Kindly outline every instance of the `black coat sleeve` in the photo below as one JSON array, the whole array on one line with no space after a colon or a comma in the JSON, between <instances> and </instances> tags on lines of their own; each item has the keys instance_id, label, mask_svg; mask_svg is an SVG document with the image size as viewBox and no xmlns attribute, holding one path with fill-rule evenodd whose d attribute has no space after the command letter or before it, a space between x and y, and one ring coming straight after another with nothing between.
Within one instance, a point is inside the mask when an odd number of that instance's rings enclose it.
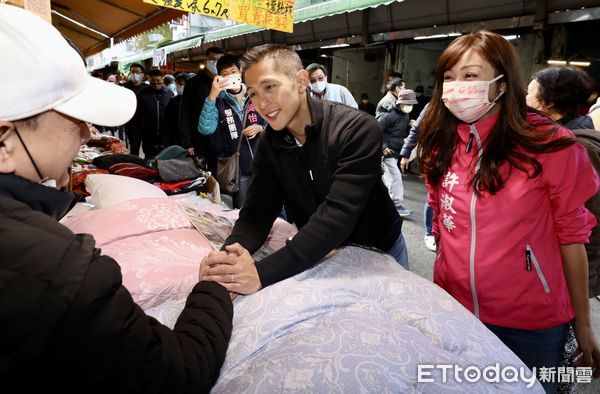
<instances>
[{"instance_id":1,"label":"black coat sleeve","mask_svg":"<svg viewBox=\"0 0 600 394\"><path fill-rule=\"evenodd\" d=\"M208 153L207 138L198 132L198 126L199 116L205 100L210 92L212 80L205 72L201 71L194 77L188 80L183 93L180 107L179 128L179 138L183 147L187 149L193 147L197 150L196 155L203 156Z\"/></svg>"},{"instance_id":2,"label":"black coat sleeve","mask_svg":"<svg viewBox=\"0 0 600 394\"><path fill-rule=\"evenodd\" d=\"M114 259L96 254L85 276L74 302L56 328L52 341L54 348L48 352L55 354L50 370L50 377L66 379L77 387L89 387L92 392L198 393L208 392L218 378L231 334L233 309L229 295L225 288L215 282L199 282L188 297L185 307L172 331L145 314L139 306L135 304L126 288L122 286L120 269Z\"/></svg>"},{"instance_id":3,"label":"black coat sleeve","mask_svg":"<svg viewBox=\"0 0 600 394\"><path fill-rule=\"evenodd\" d=\"M389 148L389 139L390 135L385 132L392 126L393 120L393 113L391 112L384 112L377 120L383 132L383 148Z\"/></svg>"},{"instance_id":4,"label":"black coat sleeve","mask_svg":"<svg viewBox=\"0 0 600 394\"><path fill-rule=\"evenodd\" d=\"M267 152L268 142L263 140L267 138L263 132L252 162L253 174L252 181L248 190L246 199L230 236L226 240L223 246L232 244L237 242L252 253L259 249L266 240L272 226L283 206L283 198L281 188L274 170L274 164L269 161Z\"/></svg>"},{"instance_id":5,"label":"black coat sleeve","mask_svg":"<svg viewBox=\"0 0 600 394\"><path fill-rule=\"evenodd\" d=\"M192 143L192 129L197 127L197 117L194 121L193 114L196 112L194 107L198 105L202 106L202 103L195 103L195 99L198 93L199 85L198 77L194 77L187 81L185 89L184 89L179 110L179 139L183 147L187 149L193 146Z\"/></svg>"},{"instance_id":6,"label":"black coat sleeve","mask_svg":"<svg viewBox=\"0 0 600 394\"><path fill-rule=\"evenodd\" d=\"M336 165L329 193L311 216L309 220L285 246L256 264L262 287L267 286L304 271L323 259L329 252L343 244L353 231L380 175L382 136L381 130L375 119L365 114L358 117L347 117L339 120L337 127L347 128L340 140L335 142L338 152ZM245 205L236 224L235 231L226 243L236 239L243 239L243 232L257 234L248 245L255 246L266 237L281 204L275 174L259 179L261 170L268 174L268 162L261 163L258 153L255 157L256 170L251 188L253 195L249 192ZM252 205L248 205L248 198L252 198ZM260 142L258 151L262 151Z\"/></svg>"}]
</instances>

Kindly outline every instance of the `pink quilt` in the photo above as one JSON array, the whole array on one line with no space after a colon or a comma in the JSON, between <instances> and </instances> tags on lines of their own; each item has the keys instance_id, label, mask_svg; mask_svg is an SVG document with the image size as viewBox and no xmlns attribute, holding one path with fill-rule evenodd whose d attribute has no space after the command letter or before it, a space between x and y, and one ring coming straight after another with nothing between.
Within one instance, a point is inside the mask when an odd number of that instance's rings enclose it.
<instances>
[{"instance_id":1,"label":"pink quilt","mask_svg":"<svg viewBox=\"0 0 600 394\"><path fill-rule=\"evenodd\" d=\"M191 224L178 202L189 203L180 199L164 198L145 198L123 202L112 207L84 212L69 216L62 223L76 233L89 233L95 237L97 247L101 248L103 254L113 257L121 266L124 284L131 293L135 301L145 310L169 300L184 300L197 282L200 262L212 249L209 243ZM281 247L287 238L295 233L295 228L279 218L267 243L275 250ZM222 206L210 203L194 204L195 208L203 210L235 220L239 211L224 211Z\"/></svg>"}]
</instances>

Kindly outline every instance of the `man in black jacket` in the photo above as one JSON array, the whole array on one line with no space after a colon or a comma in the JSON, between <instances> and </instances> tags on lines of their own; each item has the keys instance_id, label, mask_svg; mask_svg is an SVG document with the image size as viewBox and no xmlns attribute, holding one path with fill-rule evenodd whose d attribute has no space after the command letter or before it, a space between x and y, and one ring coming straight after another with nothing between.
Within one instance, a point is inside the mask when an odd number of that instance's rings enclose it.
<instances>
[{"instance_id":1,"label":"man in black jacket","mask_svg":"<svg viewBox=\"0 0 600 394\"><path fill-rule=\"evenodd\" d=\"M381 129L373 117L359 110L337 103L315 100L307 96L308 75L296 53L286 46L267 44L249 50L242 59L242 66L248 93L257 111L269 124L259 143L253 162L253 178L246 200L230 237L226 240L223 251L211 253L201 264L202 279L218 281L232 292L248 294L308 269L336 248L344 245L353 244L386 251L407 268L408 264L404 239L401 233L402 221L381 179L381 158L382 136ZM283 205L293 216L299 231L284 247L261 261L255 262L251 256L264 242Z\"/></svg>"},{"instance_id":2,"label":"man in black jacket","mask_svg":"<svg viewBox=\"0 0 600 394\"><path fill-rule=\"evenodd\" d=\"M0 377L5 392L168 393L208 392L218 377L231 333L232 302L225 288L215 282L198 282L191 293L172 331L144 313L123 285L120 267L112 258L101 254L90 235L74 234L56 221L75 203L74 195L60 191L69 181L68 169L82 142L89 138L90 132L86 122L117 126L129 120L135 110L135 95L122 87L88 77L81 58L52 25L35 15L16 7L0 4L0 50L11 62L0 62L0 74L7 75L23 72L30 76L25 83L8 80L8 93L0 97L0 317Z\"/></svg>"},{"instance_id":3,"label":"man in black jacket","mask_svg":"<svg viewBox=\"0 0 600 394\"><path fill-rule=\"evenodd\" d=\"M137 109L135 119L141 133L143 151L146 158L151 158L155 156L165 147L161 145L160 137L166 128L165 117L167 106L170 100L174 96L172 91L163 86L163 76L161 70L152 70L148 73L150 85L150 88L140 91L137 95Z\"/></svg>"},{"instance_id":4,"label":"man in black jacket","mask_svg":"<svg viewBox=\"0 0 600 394\"><path fill-rule=\"evenodd\" d=\"M144 84L145 71L144 67L138 63L134 63L130 65L130 69L129 80L122 86L132 91L137 97L138 93L150 87L145 82ZM130 153L137 156L139 153L142 141L142 135L139 126L136 122L136 117L133 117L123 126L129 143L129 149Z\"/></svg>"},{"instance_id":5,"label":"man in black jacket","mask_svg":"<svg viewBox=\"0 0 600 394\"><path fill-rule=\"evenodd\" d=\"M193 77L188 80L182 98L180 113L179 138L183 147L191 153L212 163L216 166L216 155L210 151L208 137L201 135L198 131L198 123L200 114L206 98L210 92L212 85L213 79L217 74L216 61L226 53L221 48L215 47L211 47L206 50L207 62L205 68L201 70Z\"/></svg>"},{"instance_id":6,"label":"man in black jacket","mask_svg":"<svg viewBox=\"0 0 600 394\"><path fill-rule=\"evenodd\" d=\"M165 147L176 145L182 146L179 133L181 103L182 97L188 77L186 73L180 73L175 76L177 95L169 100L165 114L165 120L164 127L161 131L161 145Z\"/></svg>"}]
</instances>

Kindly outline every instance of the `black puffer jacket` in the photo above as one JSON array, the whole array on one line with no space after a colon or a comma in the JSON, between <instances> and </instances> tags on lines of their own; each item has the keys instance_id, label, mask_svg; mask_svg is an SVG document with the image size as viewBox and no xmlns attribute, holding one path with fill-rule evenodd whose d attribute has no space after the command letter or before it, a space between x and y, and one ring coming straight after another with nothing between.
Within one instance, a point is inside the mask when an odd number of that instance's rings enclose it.
<instances>
[{"instance_id":1,"label":"black puffer jacket","mask_svg":"<svg viewBox=\"0 0 600 394\"><path fill-rule=\"evenodd\" d=\"M402 222L381 178L381 157L382 135L380 127L373 117L364 112L339 103L309 99L312 124L306 127L307 138L301 153L295 145L294 139L286 130L276 131L269 127L261 137L253 162L253 178L243 207L231 235L226 241L225 245L238 242L252 253L262 245L283 204L295 220L300 231L284 247L257 263L256 267L263 287L279 281L303 271L320 261L328 253L339 246L351 243L375 248L385 251L389 250L400 235Z\"/></svg>"},{"instance_id":2,"label":"black puffer jacket","mask_svg":"<svg viewBox=\"0 0 600 394\"><path fill-rule=\"evenodd\" d=\"M120 267L111 257L102 256L89 235L75 235L55 220L69 208L71 200L67 194L34 183L14 175L0 175L0 376L4 388L18 387L18 392L155 393L191 393L208 392L218 377L231 333L232 306L227 290L215 283L200 282L193 289L173 331L146 315L133 301L127 289L122 286Z\"/></svg>"},{"instance_id":3,"label":"black puffer jacket","mask_svg":"<svg viewBox=\"0 0 600 394\"><path fill-rule=\"evenodd\" d=\"M397 158L403 146L404 139L408 134L410 118L408 114L400 112L396 109L381 115L378 119L378 121L381 126L383 133L383 148L388 148L394 151L393 157Z\"/></svg>"}]
</instances>

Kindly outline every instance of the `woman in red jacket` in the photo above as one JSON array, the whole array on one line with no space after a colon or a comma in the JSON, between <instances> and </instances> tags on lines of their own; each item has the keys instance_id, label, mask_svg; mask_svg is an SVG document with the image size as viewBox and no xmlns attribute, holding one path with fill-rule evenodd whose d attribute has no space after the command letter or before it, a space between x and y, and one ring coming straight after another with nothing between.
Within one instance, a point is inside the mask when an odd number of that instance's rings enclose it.
<instances>
[{"instance_id":1,"label":"woman in red jacket","mask_svg":"<svg viewBox=\"0 0 600 394\"><path fill-rule=\"evenodd\" d=\"M598 190L598 178L584 149L574 143L572 133L527 107L525 86L520 70L520 62L511 44L498 34L482 31L460 37L453 41L441 56L436 71L436 90L419 132L419 160L426 176L430 204L435 211L434 230L439 245L434 270L434 281L470 310L531 368L536 367L539 379L541 367L559 367L568 324L575 318L581 365L595 368L594 377L600 375L600 350L591 327L588 296L587 258L583 244L587 242L596 219L584 208L584 202ZM548 392L556 391L556 379L540 379Z\"/></svg>"}]
</instances>

